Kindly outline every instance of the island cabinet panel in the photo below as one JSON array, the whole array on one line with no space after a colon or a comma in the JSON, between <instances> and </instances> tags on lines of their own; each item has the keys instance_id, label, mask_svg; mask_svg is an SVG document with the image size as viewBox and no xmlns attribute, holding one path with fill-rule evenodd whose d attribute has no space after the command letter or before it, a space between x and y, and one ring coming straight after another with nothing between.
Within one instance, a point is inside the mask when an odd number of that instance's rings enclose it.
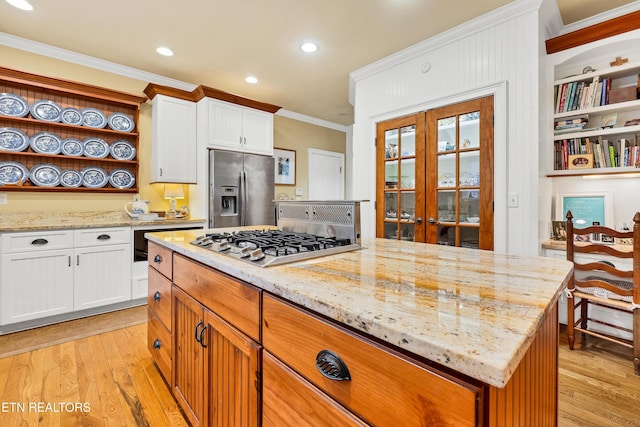
<instances>
[{"instance_id":1,"label":"island cabinet panel","mask_svg":"<svg viewBox=\"0 0 640 427\"><path fill-rule=\"evenodd\" d=\"M262 426L267 427L280 427L284 426L311 427L366 426L368 425L296 373L265 350L263 354L263 385Z\"/></svg>"},{"instance_id":2,"label":"island cabinet panel","mask_svg":"<svg viewBox=\"0 0 640 427\"><path fill-rule=\"evenodd\" d=\"M538 330L537 335L507 384L504 388L490 387L487 412L489 417L488 425L492 427L503 426L557 426L558 396L558 312L556 303L550 310L546 318Z\"/></svg>"},{"instance_id":3,"label":"island cabinet panel","mask_svg":"<svg viewBox=\"0 0 640 427\"><path fill-rule=\"evenodd\" d=\"M148 310L148 330L147 337L149 350L164 379L169 383L171 379L171 350L172 346L171 337L171 333L150 307Z\"/></svg>"},{"instance_id":4,"label":"island cabinet panel","mask_svg":"<svg viewBox=\"0 0 640 427\"><path fill-rule=\"evenodd\" d=\"M155 314L170 331L171 327L171 281L156 270L150 267L148 274L148 294L147 299L149 308L153 310Z\"/></svg>"},{"instance_id":5,"label":"island cabinet panel","mask_svg":"<svg viewBox=\"0 0 640 427\"><path fill-rule=\"evenodd\" d=\"M202 417L204 412L204 349L199 340L204 327L203 308L199 303L174 285L172 289L173 301L173 370L172 387L173 393L193 427L203 425Z\"/></svg>"},{"instance_id":6,"label":"island cabinet panel","mask_svg":"<svg viewBox=\"0 0 640 427\"><path fill-rule=\"evenodd\" d=\"M261 370L260 362L261 346L234 328L218 316L206 309L204 315L206 328L203 341L206 357L204 368L204 377L207 381L205 391L204 412L207 426L239 426L247 427L259 425L259 400L260 396L259 389Z\"/></svg>"},{"instance_id":7,"label":"island cabinet panel","mask_svg":"<svg viewBox=\"0 0 640 427\"><path fill-rule=\"evenodd\" d=\"M194 262L183 256L176 254L174 258L174 283L204 305L256 341L260 340L260 290L253 286L249 285L216 270Z\"/></svg>"},{"instance_id":8,"label":"island cabinet panel","mask_svg":"<svg viewBox=\"0 0 640 427\"><path fill-rule=\"evenodd\" d=\"M427 426L475 426L481 423L481 411L483 396L483 385L470 383L448 375L382 347L367 339L266 294L263 299L263 347L277 357L333 399L367 422L376 425ZM318 361L326 349L343 361L349 373L349 379L337 380L324 376L316 364L327 366L340 365L334 361L326 362ZM265 367L264 377L268 379L270 374Z\"/></svg>"},{"instance_id":9,"label":"island cabinet panel","mask_svg":"<svg viewBox=\"0 0 640 427\"><path fill-rule=\"evenodd\" d=\"M172 296L173 371L172 388L174 395L193 426L258 426L260 422L261 358L262 346L248 334L259 336L261 292L256 288L174 253Z\"/></svg>"}]
</instances>

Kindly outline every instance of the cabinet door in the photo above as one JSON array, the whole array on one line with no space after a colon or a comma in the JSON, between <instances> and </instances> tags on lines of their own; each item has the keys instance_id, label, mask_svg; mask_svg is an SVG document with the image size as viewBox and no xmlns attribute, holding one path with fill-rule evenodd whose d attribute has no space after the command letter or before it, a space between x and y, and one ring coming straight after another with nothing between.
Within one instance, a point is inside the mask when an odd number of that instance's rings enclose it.
<instances>
[{"instance_id":1,"label":"cabinet door","mask_svg":"<svg viewBox=\"0 0 640 427\"><path fill-rule=\"evenodd\" d=\"M207 112L205 121L207 133L206 145L217 148L224 148L234 150L241 150L243 146L242 133L242 108L236 105L216 100L205 99L199 102L203 102Z\"/></svg>"},{"instance_id":2,"label":"cabinet door","mask_svg":"<svg viewBox=\"0 0 640 427\"><path fill-rule=\"evenodd\" d=\"M377 125L377 202L376 207L377 227L377 237L425 242L425 226L423 220L425 214L424 197L425 175L424 146L424 112L414 115L382 122Z\"/></svg>"},{"instance_id":3,"label":"cabinet door","mask_svg":"<svg viewBox=\"0 0 640 427\"><path fill-rule=\"evenodd\" d=\"M490 96L428 111L426 115L426 200L426 242L439 244L493 250L493 97Z\"/></svg>"},{"instance_id":4,"label":"cabinet door","mask_svg":"<svg viewBox=\"0 0 640 427\"><path fill-rule=\"evenodd\" d=\"M257 110L247 109L243 109L243 149L250 152L273 155L273 114Z\"/></svg>"},{"instance_id":5,"label":"cabinet door","mask_svg":"<svg viewBox=\"0 0 640 427\"><path fill-rule=\"evenodd\" d=\"M81 310L131 300L131 273L132 257L130 244L97 247L77 248L74 252L74 310Z\"/></svg>"},{"instance_id":6,"label":"cabinet door","mask_svg":"<svg viewBox=\"0 0 640 427\"><path fill-rule=\"evenodd\" d=\"M259 394L260 362L261 346L256 343L209 310L204 310L206 333L202 344L206 346L204 371L205 383L205 397L204 412L208 426L259 426Z\"/></svg>"},{"instance_id":7,"label":"cabinet door","mask_svg":"<svg viewBox=\"0 0 640 427\"><path fill-rule=\"evenodd\" d=\"M202 306L195 300L176 286L172 286L172 295L173 322L172 329L173 340L172 375L172 387L174 395L193 427L201 426L203 422L204 406L203 398L204 382L203 369L204 349L199 341L204 327L203 312Z\"/></svg>"},{"instance_id":8,"label":"cabinet door","mask_svg":"<svg viewBox=\"0 0 640 427\"><path fill-rule=\"evenodd\" d=\"M2 256L0 271L0 323L4 325L65 313L73 311L73 276L72 253L70 249L10 254Z\"/></svg>"},{"instance_id":9,"label":"cabinet door","mask_svg":"<svg viewBox=\"0 0 640 427\"><path fill-rule=\"evenodd\" d=\"M152 113L152 157L151 182L196 183L196 104L192 102L161 95L156 95L153 100Z\"/></svg>"}]
</instances>

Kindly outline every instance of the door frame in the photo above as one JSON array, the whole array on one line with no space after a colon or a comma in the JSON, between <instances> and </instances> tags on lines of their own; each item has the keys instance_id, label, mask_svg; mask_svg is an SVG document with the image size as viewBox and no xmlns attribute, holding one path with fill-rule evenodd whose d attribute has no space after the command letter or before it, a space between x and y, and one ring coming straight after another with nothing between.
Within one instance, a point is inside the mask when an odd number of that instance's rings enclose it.
<instances>
[{"instance_id":1,"label":"door frame","mask_svg":"<svg viewBox=\"0 0 640 427\"><path fill-rule=\"evenodd\" d=\"M508 226L507 203L507 129L507 81L504 80L493 84L438 98L428 102L370 117L369 130L371 140L375 140L378 122L442 107L492 95L494 100L494 198L496 202L494 208L494 251L507 253L507 234ZM374 173L374 177L371 181L369 193L376 197L376 179L375 181L376 149L370 153ZM373 235L375 236L376 215L373 210Z\"/></svg>"}]
</instances>

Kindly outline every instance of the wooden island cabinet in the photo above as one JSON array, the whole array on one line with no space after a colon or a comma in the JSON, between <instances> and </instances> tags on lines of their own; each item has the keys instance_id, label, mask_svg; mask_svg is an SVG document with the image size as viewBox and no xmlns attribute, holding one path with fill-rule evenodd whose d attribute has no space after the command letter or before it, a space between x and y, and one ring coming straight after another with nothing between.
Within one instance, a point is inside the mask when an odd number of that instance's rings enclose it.
<instances>
[{"instance_id":1,"label":"wooden island cabinet","mask_svg":"<svg viewBox=\"0 0 640 427\"><path fill-rule=\"evenodd\" d=\"M485 251L380 239L365 242L366 249L270 268L260 268L189 244L198 231L147 234L150 241L171 252L172 265L171 306L171 371L168 377L160 359L155 360L178 402L193 426L396 426L557 426L558 330L557 300L572 267L564 260L508 256Z\"/></svg>"}]
</instances>

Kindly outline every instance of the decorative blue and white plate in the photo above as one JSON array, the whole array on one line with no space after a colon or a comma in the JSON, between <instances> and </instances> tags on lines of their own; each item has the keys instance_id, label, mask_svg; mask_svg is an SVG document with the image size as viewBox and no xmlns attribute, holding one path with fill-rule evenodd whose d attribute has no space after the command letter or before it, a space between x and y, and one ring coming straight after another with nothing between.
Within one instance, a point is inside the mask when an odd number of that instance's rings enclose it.
<instances>
[{"instance_id":1,"label":"decorative blue and white plate","mask_svg":"<svg viewBox=\"0 0 640 427\"><path fill-rule=\"evenodd\" d=\"M135 128L135 124L132 118L124 113L117 112L112 114L108 118L108 124L111 129L118 131L127 132L131 132Z\"/></svg>"},{"instance_id":2,"label":"decorative blue and white plate","mask_svg":"<svg viewBox=\"0 0 640 427\"><path fill-rule=\"evenodd\" d=\"M59 136L53 133L47 132L38 132L31 137L30 145L33 150L38 153L45 154L58 154L61 150L62 142Z\"/></svg>"},{"instance_id":3,"label":"decorative blue and white plate","mask_svg":"<svg viewBox=\"0 0 640 427\"><path fill-rule=\"evenodd\" d=\"M132 144L127 141L123 140L118 140L111 144L110 149L111 156L115 159L120 160L131 160L135 158L136 154L136 149Z\"/></svg>"},{"instance_id":4,"label":"decorative blue and white plate","mask_svg":"<svg viewBox=\"0 0 640 427\"><path fill-rule=\"evenodd\" d=\"M37 186L54 187L60 184L60 176L62 172L58 166L51 164L38 164L31 168L30 175L30 181Z\"/></svg>"},{"instance_id":5,"label":"decorative blue and white plate","mask_svg":"<svg viewBox=\"0 0 640 427\"><path fill-rule=\"evenodd\" d=\"M109 178L107 174L103 169L96 167L86 167L80 171L82 178L82 182L83 186L91 188L101 188L105 186L108 182Z\"/></svg>"},{"instance_id":6,"label":"decorative blue and white plate","mask_svg":"<svg viewBox=\"0 0 640 427\"><path fill-rule=\"evenodd\" d=\"M64 140L63 139L62 144L61 151L64 155L71 156L82 156L84 152L84 143L78 139L72 138L68 138Z\"/></svg>"},{"instance_id":7,"label":"decorative blue and white plate","mask_svg":"<svg viewBox=\"0 0 640 427\"><path fill-rule=\"evenodd\" d=\"M9 161L0 162L0 185L15 185L21 182L27 181L25 180L29 178L29 171L23 164L16 162Z\"/></svg>"},{"instance_id":8,"label":"decorative blue and white plate","mask_svg":"<svg viewBox=\"0 0 640 427\"><path fill-rule=\"evenodd\" d=\"M62 109L61 116L61 120L63 123L80 126L83 122L83 117L81 113L78 109L70 107Z\"/></svg>"},{"instance_id":9,"label":"decorative blue and white plate","mask_svg":"<svg viewBox=\"0 0 640 427\"><path fill-rule=\"evenodd\" d=\"M60 184L65 187L74 188L78 187L82 185L82 177L81 173L75 170L65 170L61 173L60 180Z\"/></svg>"},{"instance_id":10,"label":"decorative blue and white plate","mask_svg":"<svg viewBox=\"0 0 640 427\"><path fill-rule=\"evenodd\" d=\"M53 101L45 100L40 100L33 103L30 108L31 114L34 118L45 121L54 122L59 122L60 120L62 109L58 104Z\"/></svg>"},{"instance_id":11,"label":"decorative blue and white plate","mask_svg":"<svg viewBox=\"0 0 640 427\"><path fill-rule=\"evenodd\" d=\"M81 112L83 119L82 124L85 126L95 128L104 128L107 123L107 119L101 111L94 108L86 108L81 110Z\"/></svg>"},{"instance_id":12,"label":"decorative blue and white plate","mask_svg":"<svg viewBox=\"0 0 640 427\"><path fill-rule=\"evenodd\" d=\"M84 154L86 157L99 158L106 158L109 154L109 145L105 141L100 138L95 138L85 138L84 145Z\"/></svg>"},{"instance_id":13,"label":"decorative blue and white plate","mask_svg":"<svg viewBox=\"0 0 640 427\"><path fill-rule=\"evenodd\" d=\"M133 174L129 171L125 169L114 169L110 174L109 178L109 182L114 188L123 189L127 189L132 187L135 182L135 178Z\"/></svg>"},{"instance_id":14,"label":"decorative blue and white plate","mask_svg":"<svg viewBox=\"0 0 640 427\"><path fill-rule=\"evenodd\" d=\"M30 140L27 134L19 129L7 127L8 128L0 128L0 150L11 151L22 151L26 149L29 145Z\"/></svg>"},{"instance_id":15,"label":"decorative blue and white plate","mask_svg":"<svg viewBox=\"0 0 640 427\"><path fill-rule=\"evenodd\" d=\"M3 115L17 117L25 117L29 112L29 105L27 101L23 98L17 95L10 93L0 93L0 115Z\"/></svg>"}]
</instances>

